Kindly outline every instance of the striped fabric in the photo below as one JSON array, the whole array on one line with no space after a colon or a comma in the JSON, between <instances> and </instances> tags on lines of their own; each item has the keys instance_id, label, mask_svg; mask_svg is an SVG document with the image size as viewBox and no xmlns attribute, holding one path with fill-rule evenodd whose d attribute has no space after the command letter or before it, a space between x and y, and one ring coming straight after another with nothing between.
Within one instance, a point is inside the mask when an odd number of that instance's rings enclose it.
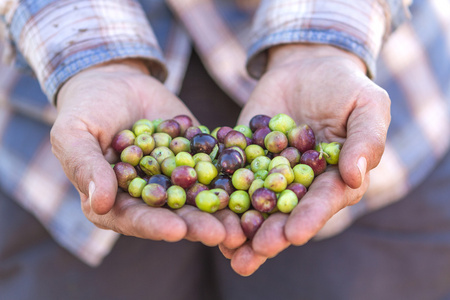
<instances>
[{"instance_id":1,"label":"striped fabric","mask_svg":"<svg viewBox=\"0 0 450 300\"><path fill-rule=\"evenodd\" d=\"M10 32L19 49L35 72L47 97L53 101L58 88L64 82L83 68L108 61L113 58L134 57L146 58L154 76L162 80L166 78L166 71L162 61L162 54L158 47L156 39L138 2L125 0L110 1L68 0L55 1L47 0L39 1L22 1L15 11L10 21Z\"/></svg>"},{"instance_id":2,"label":"striped fabric","mask_svg":"<svg viewBox=\"0 0 450 300\"><path fill-rule=\"evenodd\" d=\"M82 215L78 194L67 179L50 149L49 131L56 114L53 104L55 94L63 83L74 74L97 63L124 57L140 57L146 60L153 75L165 82L166 86L175 93L179 91L191 51L194 46L212 77L240 106L245 103L265 67L265 50L272 45L296 42L327 43L352 51L364 60L371 76L376 74L375 80L391 95L393 117L385 153L378 168L372 172L370 190L358 204L344 209L330 220L316 238L324 238L337 234L348 226L359 216L398 201L424 179L449 149L450 61L450 0L416 0L411 7L412 21L400 25L406 16L404 1L360 0L297 0L273 0L269 1L237 0L142 1L124 0L111 1L103 0L7 0L0 2L0 13L4 16L5 38L2 48L4 56L16 52L16 67L23 60L31 67L38 79L6 64L0 65L0 188L37 217L59 243L88 264L97 266L113 247L118 235L95 227ZM396 30L383 45L393 28L398 26Z\"/></svg>"},{"instance_id":3,"label":"striped fabric","mask_svg":"<svg viewBox=\"0 0 450 300\"><path fill-rule=\"evenodd\" d=\"M375 71L375 60L378 55L382 42L383 36L389 32L390 24L390 18L385 17L390 13L384 10L388 8L379 1L328 1L324 0L314 1L280 0L264 0L258 10L253 24L254 28L251 38L252 43L249 52L249 72L257 78L265 70L252 66L254 61L264 61L264 58L258 59L258 55L262 55L261 51L275 44L298 42L307 42L331 44L350 51L356 54L366 62L371 77Z\"/></svg>"}]
</instances>

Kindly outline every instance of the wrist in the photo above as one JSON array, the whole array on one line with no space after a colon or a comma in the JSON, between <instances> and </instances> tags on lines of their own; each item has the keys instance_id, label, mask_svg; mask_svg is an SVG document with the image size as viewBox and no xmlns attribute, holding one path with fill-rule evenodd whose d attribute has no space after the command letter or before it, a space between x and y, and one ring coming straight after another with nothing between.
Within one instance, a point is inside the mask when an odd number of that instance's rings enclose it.
<instances>
[{"instance_id":1,"label":"wrist","mask_svg":"<svg viewBox=\"0 0 450 300\"><path fill-rule=\"evenodd\" d=\"M146 63L140 59L128 58L126 59L114 60L92 66L81 71L76 74L63 83L56 96L56 106L58 110L65 104L62 103L74 102L67 100L73 98L69 96L82 89L90 89L88 86L101 79L111 82L112 88L115 84L111 81L119 79L121 84L127 82L130 78L146 76L150 76L150 72ZM76 104L79 100L73 99Z\"/></svg>"},{"instance_id":2,"label":"wrist","mask_svg":"<svg viewBox=\"0 0 450 300\"><path fill-rule=\"evenodd\" d=\"M367 73L367 68L363 60L356 55L352 53L334 46L323 44L309 44L297 43L295 44L285 44L279 45L269 48L268 53L268 58L267 71L281 67L291 65L294 63L314 59L338 59L343 60L353 65L364 73Z\"/></svg>"},{"instance_id":3,"label":"wrist","mask_svg":"<svg viewBox=\"0 0 450 300\"><path fill-rule=\"evenodd\" d=\"M102 71L107 73L120 72L130 73L137 74L142 74L151 75L147 65L143 60L132 58L128 58L126 59L114 60L99 64L86 69L85 71Z\"/></svg>"}]
</instances>

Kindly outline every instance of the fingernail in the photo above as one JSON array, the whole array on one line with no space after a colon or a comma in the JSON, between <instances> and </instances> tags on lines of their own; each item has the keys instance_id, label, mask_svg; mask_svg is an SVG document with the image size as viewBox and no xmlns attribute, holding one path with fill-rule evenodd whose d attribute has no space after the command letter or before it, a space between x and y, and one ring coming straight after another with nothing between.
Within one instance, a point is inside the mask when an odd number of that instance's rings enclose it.
<instances>
[{"instance_id":1,"label":"fingernail","mask_svg":"<svg viewBox=\"0 0 450 300\"><path fill-rule=\"evenodd\" d=\"M95 183L92 181L90 181L89 186L89 196L88 194L89 198L89 203L92 208L92 197L95 190Z\"/></svg>"},{"instance_id":2,"label":"fingernail","mask_svg":"<svg viewBox=\"0 0 450 300\"><path fill-rule=\"evenodd\" d=\"M363 183L366 172L367 165L367 161L366 161L365 157L360 157L357 163L357 166L359 170L361 178L361 184Z\"/></svg>"}]
</instances>

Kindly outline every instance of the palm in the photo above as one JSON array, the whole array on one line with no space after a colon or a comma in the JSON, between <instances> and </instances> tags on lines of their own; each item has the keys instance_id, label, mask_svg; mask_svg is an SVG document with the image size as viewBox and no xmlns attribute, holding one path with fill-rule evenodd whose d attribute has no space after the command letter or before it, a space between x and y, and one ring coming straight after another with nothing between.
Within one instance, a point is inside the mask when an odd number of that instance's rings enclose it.
<instances>
[{"instance_id":1,"label":"palm","mask_svg":"<svg viewBox=\"0 0 450 300\"><path fill-rule=\"evenodd\" d=\"M266 258L274 256L291 244L302 245L314 236L334 214L344 207L355 203L360 200L368 186L370 176L364 176L365 172L375 167L381 156L389 120L389 100L384 92L365 76L353 63L334 57L319 58L307 59L274 68L268 71L261 79L241 114L238 123L247 124L253 115L262 114L272 116L278 113L285 113L293 117L297 124L305 123L311 126L316 135L316 141L325 142L337 141L344 144L341 154L339 168L331 168L323 174L317 177L304 198L289 216L280 213L272 215L265 221L250 245L245 245L227 255L232 258L231 263L236 272L245 275L252 274ZM367 162L367 166L361 168L360 161Z\"/></svg>"},{"instance_id":2,"label":"palm","mask_svg":"<svg viewBox=\"0 0 450 300\"><path fill-rule=\"evenodd\" d=\"M175 212L159 208L153 208L123 192L117 193L117 180L108 160L113 152L109 146L115 134L122 129L129 128L137 120L143 118L170 118L178 114L186 114L195 119L181 101L171 93L159 82L145 74L124 69L111 69L107 67L87 71L79 74L63 87L59 95L58 102L59 114L52 130L52 143L54 152L61 162L66 173L80 193L83 210L88 219L98 226L129 235L157 240L175 241L184 238L195 241L200 241L208 245L215 245L224 239L225 233L223 226L217 219L206 213L201 213L197 209L187 207ZM93 181L96 189L91 187Z\"/></svg>"},{"instance_id":3,"label":"palm","mask_svg":"<svg viewBox=\"0 0 450 300\"><path fill-rule=\"evenodd\" d=\"M270 71L263 76L258 85L240 116L239 123L247 123L252 116L259 113L264 113L271 116L281 112L286 113L293 117L298 124L305 123L312 127L317 136L318 140L333 140L338 139L342 142L346 135L346 126L353 109L356 104L358 92L370 87L374 84L363 74L354 71L350 72L346 67L337 65L332 58L327 61L321 62L314 60L296 65L291 65L286 68ZM298 73L298 69L303 70Z\"/></svg>"}]
</instances>

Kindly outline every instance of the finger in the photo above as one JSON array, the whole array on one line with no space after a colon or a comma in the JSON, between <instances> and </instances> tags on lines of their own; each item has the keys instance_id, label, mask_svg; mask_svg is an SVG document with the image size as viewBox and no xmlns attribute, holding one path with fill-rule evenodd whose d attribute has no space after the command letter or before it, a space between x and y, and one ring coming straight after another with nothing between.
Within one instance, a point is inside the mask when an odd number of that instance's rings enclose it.
<instances>
[{"instance_id":1,"label":"finger","mask_svg":"<svg viewBox=\"0 0 450 300\"><path fill-rule=\"evenodd\" d=\"M218 211L213 215L223 224L226 232L226 236L222 243L223 246L230 249L235 249L239 247L244 244L247 239L242 229L239 216L227 208L222 210Z\"/></svg>"},{"instance_id":2,"label":"finger","mask_svg":"<svg viewBox=\"0 0 450 300\"><path fill-rule=\"evenodd\" d=\"M254 252L251 246L251 242L247 242L242 246L238 249L236 251L233 256L231 260L231 266L234 271L238 274L242 276L249 276L255 272L267 259L267 258Z\"/></svg>"},{"instance_id":3,"label":"finger","mask_svg":"<svg viewBox=\"0 0 450 300\"><path fill-rule=\"evenodd\" d=\"M364 90L364 94L360 93L356 106L348 119L347 128L347 137L340 154L339 165L342 177L345 183L352 188L356 188L360 187L364 179L366 173L378 165L384 150L388 127L390 122L390 101L386 92L380 88L373 86L368 90Z\"/></svg>"},{"instance_id":4,"label":"finger","mask_svg":"<svg viewBox=\"0 0 450 300\"><path fill-rule=\"evenodd\" d=\"M288 241L294 245L303 245L313 237L325 224L331 217L341 209L347 206L355 203L360 200L367 188L369 183L369 176L366 176L363 185L357 189L353 189L347 186L342 180L337 168L331 168L316 178L306 194L295 208L290 214L285 226L285 235Z\"/></svg>"},{"instance_id":5,"label":"finger","mask_svg":"<svg viewBox=\"0 0 450 300\"><path fill-rule=\"evenodd\" d=\"M210 246L215 246L224 241L226 235L226 231L224 227L220 221L212 215L208 213L200 211L199 209L193 206L187 205L175 211L175 213L183 219L187 225L187 233L185 238L191 241L197 241L201 242L205 245Z\"/></svg>"},{"instance_id":6,"label":"finger","mask_svg":"<svg viewBox=\"0 0 450 300\"><path fill-rule=\"evenodd\" d=\"M76 128L68 130L56 122L51 133L52 151L59 160L68 178L78 190L80 192L89 199L89 203L96 214L105 214L113 207L117 191L117 182L115 174L110 164L105 158L97 140L86 130Z\"/></svg>"},{"instance_id":7,"label":"finger","mask_svg":"<svg viewBox=\"0 0 450 300\"><path fill-rule=\"evenodd\" d=\"M268 257L273 257L285 249L290 245L289 241L285 238L284 227L288 218L288 214L279 213L275 213L265 220L254 236L252 243L252 247L255 252L263 256Z\"/></svg>"},{"instance_id":8,"label":"finger","mask_svg":"<svg viewBox=\"0 0 450 300\"><path fill-rule=\"evenodd\" d=\"M224 246L223 243L219 244L219 249L226 259L231 259L234 254L237 250L238 249L231 249Z\"/></svg>"},{"instance_id":9,"label":"finger","mask_svg":"<svg viewBox=\"0 0 450 300\"><path fill-rule=\"evenodd\" d=\"M168 209L162 208L151 207L144 203L140 200L132 197L125 193L118 193L117 198L113 207L107 214L101 215L95 213L86 199L82 199L82 209L86 217L93 223L100 228L109 229L125 235L154 240L161 240L171 242L179 241L184 238L187 232L187 227L183 219L178 216Z\"/></svg>"}]
</instances>

